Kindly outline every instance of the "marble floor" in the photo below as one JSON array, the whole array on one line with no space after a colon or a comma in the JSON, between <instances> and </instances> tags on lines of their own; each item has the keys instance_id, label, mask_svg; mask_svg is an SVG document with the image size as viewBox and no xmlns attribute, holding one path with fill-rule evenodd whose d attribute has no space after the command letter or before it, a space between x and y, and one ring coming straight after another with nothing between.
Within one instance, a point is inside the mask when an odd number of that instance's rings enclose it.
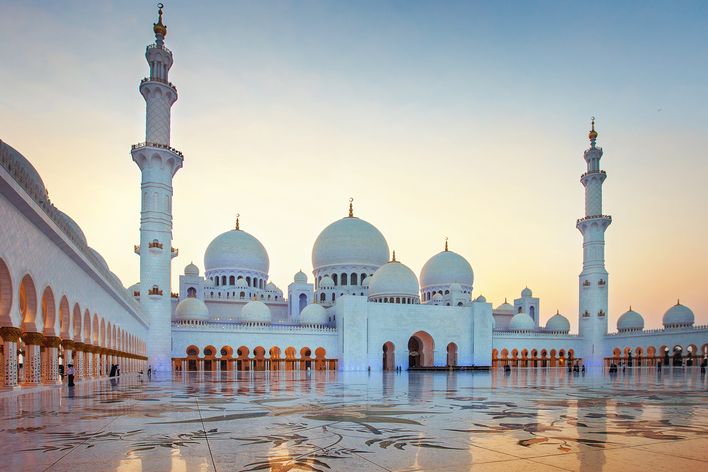
<instances>
[{"instance_id":1,"label":"marble floor","mask_svg":"<svg viewBox=\"0 0 708 472\"><path fill-rule=\"evenodd\" d=\"M72 389L57 387L28 393L0 395L0 469L31 471L321 471L445 471L490 470L531 472L553 470L689 471L708 470L708 379L698 369L657 372L649 368L612 376L600 372L574 376L560 369L522 369L512 372L409 373L285 372L210 375L193 373L152 379L124 376L118 382L100 381L83 383Z\"/></svg>"}]
</instances>

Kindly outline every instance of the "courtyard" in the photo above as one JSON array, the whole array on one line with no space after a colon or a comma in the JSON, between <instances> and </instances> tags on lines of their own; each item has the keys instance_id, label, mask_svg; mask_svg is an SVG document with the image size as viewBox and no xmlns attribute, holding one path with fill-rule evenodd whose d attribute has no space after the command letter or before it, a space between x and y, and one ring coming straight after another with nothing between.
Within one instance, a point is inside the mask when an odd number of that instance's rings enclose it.
<instances>
[{"instance_id":1,"label":"courtyard","mask_svg":"<svg viewBox=\"0 0 708 472\"><path fill-rule=\"evenodd\" d=\"M590 371L584 376L557 368L483 372L383 373L316 371L221 373L185 373L163 378L125 375L116 379L81 382L75 388L51 387L23 393L1 393L0 446L6 470L177 471L355 471L574 470L705 470L708 466L708 421L706 377L699 369L635 369L614 375Z\"/></svg>"}]
</instances>

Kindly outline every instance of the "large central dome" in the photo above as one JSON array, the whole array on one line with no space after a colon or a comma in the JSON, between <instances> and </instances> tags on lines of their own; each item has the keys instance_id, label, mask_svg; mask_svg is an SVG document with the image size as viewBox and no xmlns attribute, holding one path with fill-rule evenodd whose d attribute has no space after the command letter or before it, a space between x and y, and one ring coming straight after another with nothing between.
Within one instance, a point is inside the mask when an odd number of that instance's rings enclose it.
<instances>
[{"instance_id":1,"label":"large central dome","mask_svg":"<svg viewBox=\"0 0 708 472\"><path fill-rule=\"evenodd\" d=\"M472 268L465 258L450 250L446 250L439 253L428 260L421 270L420 283L424 289L429 286L446 285L456 283L472 287L474 278Z\"/></svg>"},{"instance_id":2,"label":"large central dome","mask_svg":"<svg viewBox=\"0 0 708 472\"><path fill-rule=\"evenodd\" d=\"M220 270L232 270L236 269L258 271L267 274L269 269L269 258L265 248L253 235L241 230L230 230L216 237L207 247L204 258L205 271Z\"/></svg>"},{"instance_id":3,"label":"large central dome","mask_svg":"<svg viewBox=\"0 0 708 472\"><path fill-rule=\"evenodd\" d=\"M315 242L312 252L312 263L315 270L328 266L343 265L362 265L381 266L388 261L389 253L388 245L384 237L378 229L364 220L354 217L345 217L327 226L320 234Z\"/></svg>"}]
</instances>

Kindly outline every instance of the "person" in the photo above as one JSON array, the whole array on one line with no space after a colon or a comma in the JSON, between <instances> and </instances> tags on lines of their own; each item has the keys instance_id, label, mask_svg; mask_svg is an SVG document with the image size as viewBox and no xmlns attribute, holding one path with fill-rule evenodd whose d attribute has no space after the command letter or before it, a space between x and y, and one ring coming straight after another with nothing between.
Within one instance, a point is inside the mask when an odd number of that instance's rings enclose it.
<instances>
[{"instance_id":1,"label":"person","mask_svg":"<svg viewBox=\"0 0 708 472\"><path fill-rule=\"evenodd\" d=\"M74 377L75 373L74 369L73 364L69 364L68 367L67 371L68 381L68 387L73 387L75 386L74 381Z\"/></svg>"},{"instance_id":2,"label":"person","mask_svg":"<svg viewBox=\"0 0 708 472\"><path fill-rule=\"evenodd\" d=\"M581 369L581 373L584 375L586 372L586 368L584 364L583 364Z\"/></svg>"},{"instance_id":3,"label":"person","mask_svg":"<svg viewBox=\"0 0 708 472\"><path fill-rule=\"evenodd\" d=\"M510 373L511 369L509 365L508 364L504 366L504 372L506 373Z\"/></svg>"},{"instance_id":4,"label":"person","mask_svg":"<svg viewBox=\"0 0 708 472\"><path fill-rule=\"evenodd\" d=\"M116 364L111 364L111 368L110 370L109 377L114 377L116 376L117 366Z\"/></svg>"},{"instance_id":5,"label":"person","mask_svg":"<svg viewBox=\"0 0 708 472\"><path fill-rule=\"evenodd\" d=\"M120 377L120 365L118 364L116 364L116 376Z\"/></svg>"},{"instance_id":6,"label":"person","mask_svg":"<svg viewBox=\"0 0 708 472\"><path fill-rule=\"evenodd\" d=\"M148 380L150 380L151 379L152 369L150 364L147 371Z\"/></svg>"}]
</instances>

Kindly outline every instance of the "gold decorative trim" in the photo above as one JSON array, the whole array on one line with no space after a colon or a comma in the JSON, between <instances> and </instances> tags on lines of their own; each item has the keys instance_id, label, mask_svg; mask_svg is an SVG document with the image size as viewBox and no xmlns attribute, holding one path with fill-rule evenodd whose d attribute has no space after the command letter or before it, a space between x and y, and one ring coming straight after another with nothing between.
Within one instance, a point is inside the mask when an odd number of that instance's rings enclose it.
<instances>
[{"instance_id":1,"label":"gold decorative trim","mask_svg":"<svg viewBox=\"0 0 708 472\"><path fill-rule=\"evenodd\" d=\"M0 327L0 337L6 342L18 342L22 334L21 328L11 327Z\"/></svg>"},{"instance_id":2,"label":"gold decorative trim","mask_svg":"<svg viewBox=\"0 0 708 472\"><path fill-rule=\"evenodd\" d=\"M61 341L61 346L66 350L73 350L74 348L75 343L73 340L65 339Z\"/></svg>"},{"instance_id":3,"label":"gold decorative trim","mask_svg":"<svg viewBox=\"0 0 708 472\"><path fill-rule=\"evenodd\" d=\"M62 341L60 337L56 336L45 336L44 341L44 346L47 347L52 347L57 348L61 345Z\"/></svg>"},{"instance_id":4,"label":"gold decorative trim","mask_svg":"<svg viewBox=\"0 0 708 472\"><path fill-rule=\"evenodd\" d=\"M27 345L39 345L39 346L43 345L44 337L41 333L35 332L30 332L28 333L24 333L21 337L22 341Z\"/></svg>"}]
</instances>

